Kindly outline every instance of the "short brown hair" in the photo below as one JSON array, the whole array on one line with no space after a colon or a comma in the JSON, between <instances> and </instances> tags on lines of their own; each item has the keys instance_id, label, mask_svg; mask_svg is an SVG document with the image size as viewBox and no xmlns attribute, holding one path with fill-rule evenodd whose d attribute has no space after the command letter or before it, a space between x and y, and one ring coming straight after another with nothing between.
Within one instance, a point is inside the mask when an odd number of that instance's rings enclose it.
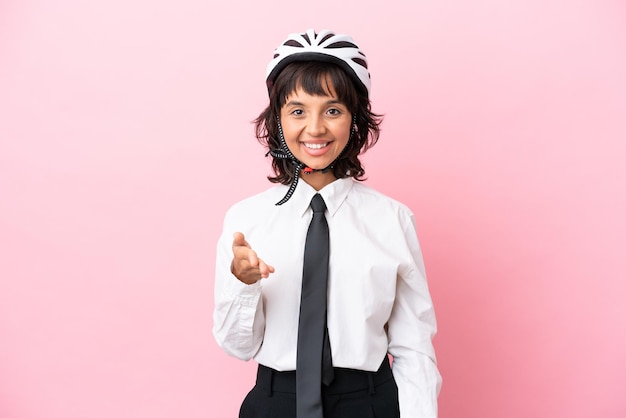
<instances>
[{"instance_id":1,"label":"short brown hair","mask_svg":"<svg viewBox=\"0 0 626 418\"><path fill-rule=\"evenodd\" d=\"M270 92L270 102L267 108L254 120L256 136L259 142L270 150L279 150L281 146L278 124L281 110L289 95L299 88L312 95L330 95L329 79L339 100L344 103L353 116L355 124L353 134L345 149L334 163L332 170L336 178L352 177L362 181L365 172L358 157L378 141L382 116L372 112L366 89L362 86L355 84L349 75L338 66L330 63L314 61L289 63L278 75ZM295 166L291 160L273 157L272 166L275 176L267 176L272 183L290 184L294 178Z\"/></svg>"}]
</instances>

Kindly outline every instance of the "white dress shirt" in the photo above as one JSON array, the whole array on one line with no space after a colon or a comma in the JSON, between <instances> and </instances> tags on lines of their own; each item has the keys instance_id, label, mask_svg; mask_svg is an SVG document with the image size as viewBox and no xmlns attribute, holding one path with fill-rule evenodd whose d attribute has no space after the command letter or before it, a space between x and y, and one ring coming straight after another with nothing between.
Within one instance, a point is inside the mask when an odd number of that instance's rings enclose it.
<instances>
[{"instance_id":1,"label":"white dress shirt","mask_svg":"<svg viewBox=\"0 0 626 418\"><path fill-rule=\"evenodd\" d=\"M330 249L328 288L328 329L334 366L375 372L388 352L393 358L393 374L398 386L401 418L437 418L437 398L441 383L432 342L436 329L435 315L425 276L421 251L416 235L413 215L407 207L362 183L346 178L334 181L319 191L327 206L326 217L329 225ZM217 247L214 324L213 333L218 344L229 354L244 360L254 358L257 362L280 371L295 370L299 310L305 238L312 214L309 204L316 190L301 180L290 200L280 206L275 205L285 194L287 186L279 185L242 201L230 208L225 217L223 231ZM246 240L261 259L275 268L274 274L252 285L241 283L231 271L233 232L243 232Z\"/></svg>"}]
</instances>

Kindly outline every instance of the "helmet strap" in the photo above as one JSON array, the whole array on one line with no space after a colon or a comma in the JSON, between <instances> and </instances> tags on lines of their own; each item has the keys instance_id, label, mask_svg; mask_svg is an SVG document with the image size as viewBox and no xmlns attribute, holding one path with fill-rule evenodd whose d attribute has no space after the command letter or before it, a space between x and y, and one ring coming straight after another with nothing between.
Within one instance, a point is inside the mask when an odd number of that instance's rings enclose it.
<instances>
[{"instance_id":1,"label":"helmet strap","mask_svg":"<svg viewBox=\"0 0 626 418\"><path fill-rule=\"evenodd\" d=\"M281 205L290 199L295 191L301 172L308 174L319 172L326 173L334 168L334 164L343 154L355 133L356 123L356 114L353 114L350 135L345 147L333 162L323 169L314 169L307 166L296 158L287 146L279 116L276 117L280 144L280 149L269 150L264 156L272 155L272 157L279 159L288 159L294 164L295 168L292 181L286 194L276 205Z\"/></svg>"}]
</instances>

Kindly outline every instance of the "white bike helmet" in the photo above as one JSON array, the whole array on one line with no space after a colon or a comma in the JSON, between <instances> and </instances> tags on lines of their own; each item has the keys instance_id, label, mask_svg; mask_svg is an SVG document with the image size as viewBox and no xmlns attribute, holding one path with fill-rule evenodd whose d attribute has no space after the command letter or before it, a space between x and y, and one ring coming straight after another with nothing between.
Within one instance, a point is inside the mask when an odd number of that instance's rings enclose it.
<instances>
[{"instance_id":1,"label":"white bike helmet","mask_svg":"<svg viewBox=\"0 0 626 418\"><path fill-rule=\"evenodd\" d=\"M358 85L362 85L369 96L371 85L370 76L367 66L367 60L364 54L354 42L350 36L342 34L336 34L328 30L322 30L317 34L312 28L303 33L291 33L282 44L275 49L274 57L267 66L266 79L268 91L270 91L278 75L288 63L299 61L317 61L335 63L346 71Z\"/></svg>"}]
</instances>

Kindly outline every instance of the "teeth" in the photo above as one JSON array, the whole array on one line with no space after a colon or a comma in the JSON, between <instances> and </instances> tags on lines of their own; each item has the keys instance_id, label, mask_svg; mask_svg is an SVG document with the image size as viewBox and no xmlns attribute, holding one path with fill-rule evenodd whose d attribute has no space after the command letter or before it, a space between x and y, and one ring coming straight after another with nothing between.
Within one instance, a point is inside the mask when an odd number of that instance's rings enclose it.
<instances>
[{"instance_id":1,"label":"teeth","mask_svg":"<svg viewBox=\"0 0 626 418\"><path fill-rule=\"evenodd\" d=\"M304 143L304 146L311 149L320 149L325 147L329 144L327 143L318 144L310 143Z\"/></svg>"}]
</instances>

